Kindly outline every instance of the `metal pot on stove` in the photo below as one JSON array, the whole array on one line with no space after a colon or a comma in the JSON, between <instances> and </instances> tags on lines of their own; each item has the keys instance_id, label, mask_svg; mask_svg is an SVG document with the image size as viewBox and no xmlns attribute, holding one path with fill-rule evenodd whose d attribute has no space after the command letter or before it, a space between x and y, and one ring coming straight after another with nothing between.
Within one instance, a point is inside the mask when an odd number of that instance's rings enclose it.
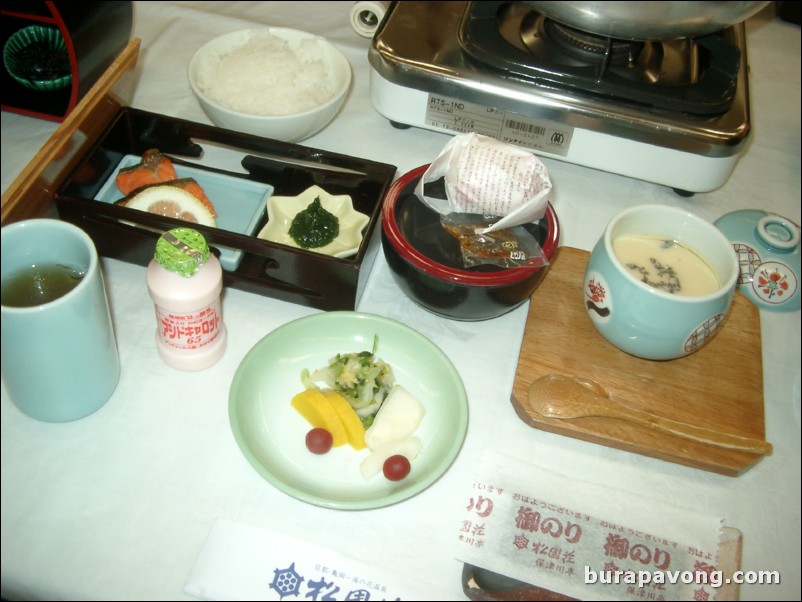
<instances>
[{"instance_id":1,"label":"metal pot on stove","mask_svg":"<svg viewBox=\"0 0 802 602\"><path fill-rule=\"evenodd\" d=\"M620 1L591 1L587 2L545 1L528 1L529 5L545 16L566 25L592 34L621 39L642 40L659 40L701 36L716 32L747 19L761 10L771 2L765 1L702 1L698 2L676 1L658 1L635 3Z\"/></svg>"}]
</instances>

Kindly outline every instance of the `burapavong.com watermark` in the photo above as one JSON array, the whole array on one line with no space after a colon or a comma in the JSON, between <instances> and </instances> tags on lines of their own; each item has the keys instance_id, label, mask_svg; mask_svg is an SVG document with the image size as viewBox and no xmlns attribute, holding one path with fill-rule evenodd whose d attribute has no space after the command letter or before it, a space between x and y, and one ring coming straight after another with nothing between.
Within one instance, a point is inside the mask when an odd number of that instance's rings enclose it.
<instances>
[{"instance_id":1,"label":"burapavong.com watermark","mask_svg":"<svg viewBox=\"0 0 802 602\"><path fill-rule=\"evenodd\" d=\"M731 577L724 577L721 571L634 571L630 570L596 571L585 565L585 584L618 584L635 585L642 587L651 584L685 584L708 585L713 588L718 588L726 584L779 584L781 579L778 571L734 571Z\"/></svg>"}]
</instances>

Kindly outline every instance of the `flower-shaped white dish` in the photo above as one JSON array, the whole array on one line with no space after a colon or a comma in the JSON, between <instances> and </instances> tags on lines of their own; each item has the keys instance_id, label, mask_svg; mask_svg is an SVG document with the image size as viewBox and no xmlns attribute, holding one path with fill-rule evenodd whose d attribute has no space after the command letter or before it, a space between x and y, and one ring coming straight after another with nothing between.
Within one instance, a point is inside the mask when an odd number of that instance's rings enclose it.
<instances>
[{"instance_id":1,"label":"flower-shaped white dish","mask_svg":"<svg viewBox=\"0 0 802 602\"><path fill-rule=\"evenodd\" d=\"M353 209L352 198L348 195L331 195L316 184L295 197L279 196L270 196L267 201L268 222L258 234L258 238L294 247L301 248L289 233L290 227L296 215L304 210L319 197L322 208L336 216L339 222L339 234L332 242L320 247L305 249L340 258L345 258L357 253L363 237L363 230L369 221L370 217Z\"/></svg>"}]
</instances>

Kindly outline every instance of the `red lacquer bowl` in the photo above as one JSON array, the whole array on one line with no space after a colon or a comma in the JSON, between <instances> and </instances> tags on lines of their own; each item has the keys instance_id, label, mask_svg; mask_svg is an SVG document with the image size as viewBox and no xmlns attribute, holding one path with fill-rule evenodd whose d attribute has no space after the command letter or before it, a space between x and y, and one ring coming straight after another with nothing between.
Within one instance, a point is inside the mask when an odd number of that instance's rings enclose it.
<instances>
[{"instance_id":1,"label":"red lacquer bowl","mask_svg":"<svg viewBox=\"0 0 802 602\"><path fill-rule=\"evenodd\" d=\"M546 274L549 266L538 267L532 266L505 268L486 266L464 269L461 265L461 254L458 241L444 230L440 224L440 216L415 196L415 187L429 165L423 165L400 177L389 190L382 209L382 245L385 257L396 282L417 304L438 315L455 320L474 321L494 318L510 311L527 300ZM538 241L546 257L550 262L559 244L559 221L550 203L542 220L526 226Z\"/></svg>"}]
</instances>

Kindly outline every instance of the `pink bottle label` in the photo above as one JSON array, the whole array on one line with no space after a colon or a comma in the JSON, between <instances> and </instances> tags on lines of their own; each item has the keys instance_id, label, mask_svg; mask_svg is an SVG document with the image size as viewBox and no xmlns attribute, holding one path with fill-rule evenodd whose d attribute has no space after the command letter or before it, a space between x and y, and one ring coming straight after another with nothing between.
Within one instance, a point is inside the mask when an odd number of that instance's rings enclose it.
<instances>
[{"instance_id":1,"label":"pink bottle label","mask_svg":"<svg viewBox=\"0 0 802 602\"><path fill-rule=\"evenodd\" d=\"M193 313L182 314L167 312L156 306L156 313L160 336L163 342L168 346L176 350L194 350L206 348L217 340L221 333L222 321L222 314L219 299L204 309Z\"/></svg>"}]
</instances>

